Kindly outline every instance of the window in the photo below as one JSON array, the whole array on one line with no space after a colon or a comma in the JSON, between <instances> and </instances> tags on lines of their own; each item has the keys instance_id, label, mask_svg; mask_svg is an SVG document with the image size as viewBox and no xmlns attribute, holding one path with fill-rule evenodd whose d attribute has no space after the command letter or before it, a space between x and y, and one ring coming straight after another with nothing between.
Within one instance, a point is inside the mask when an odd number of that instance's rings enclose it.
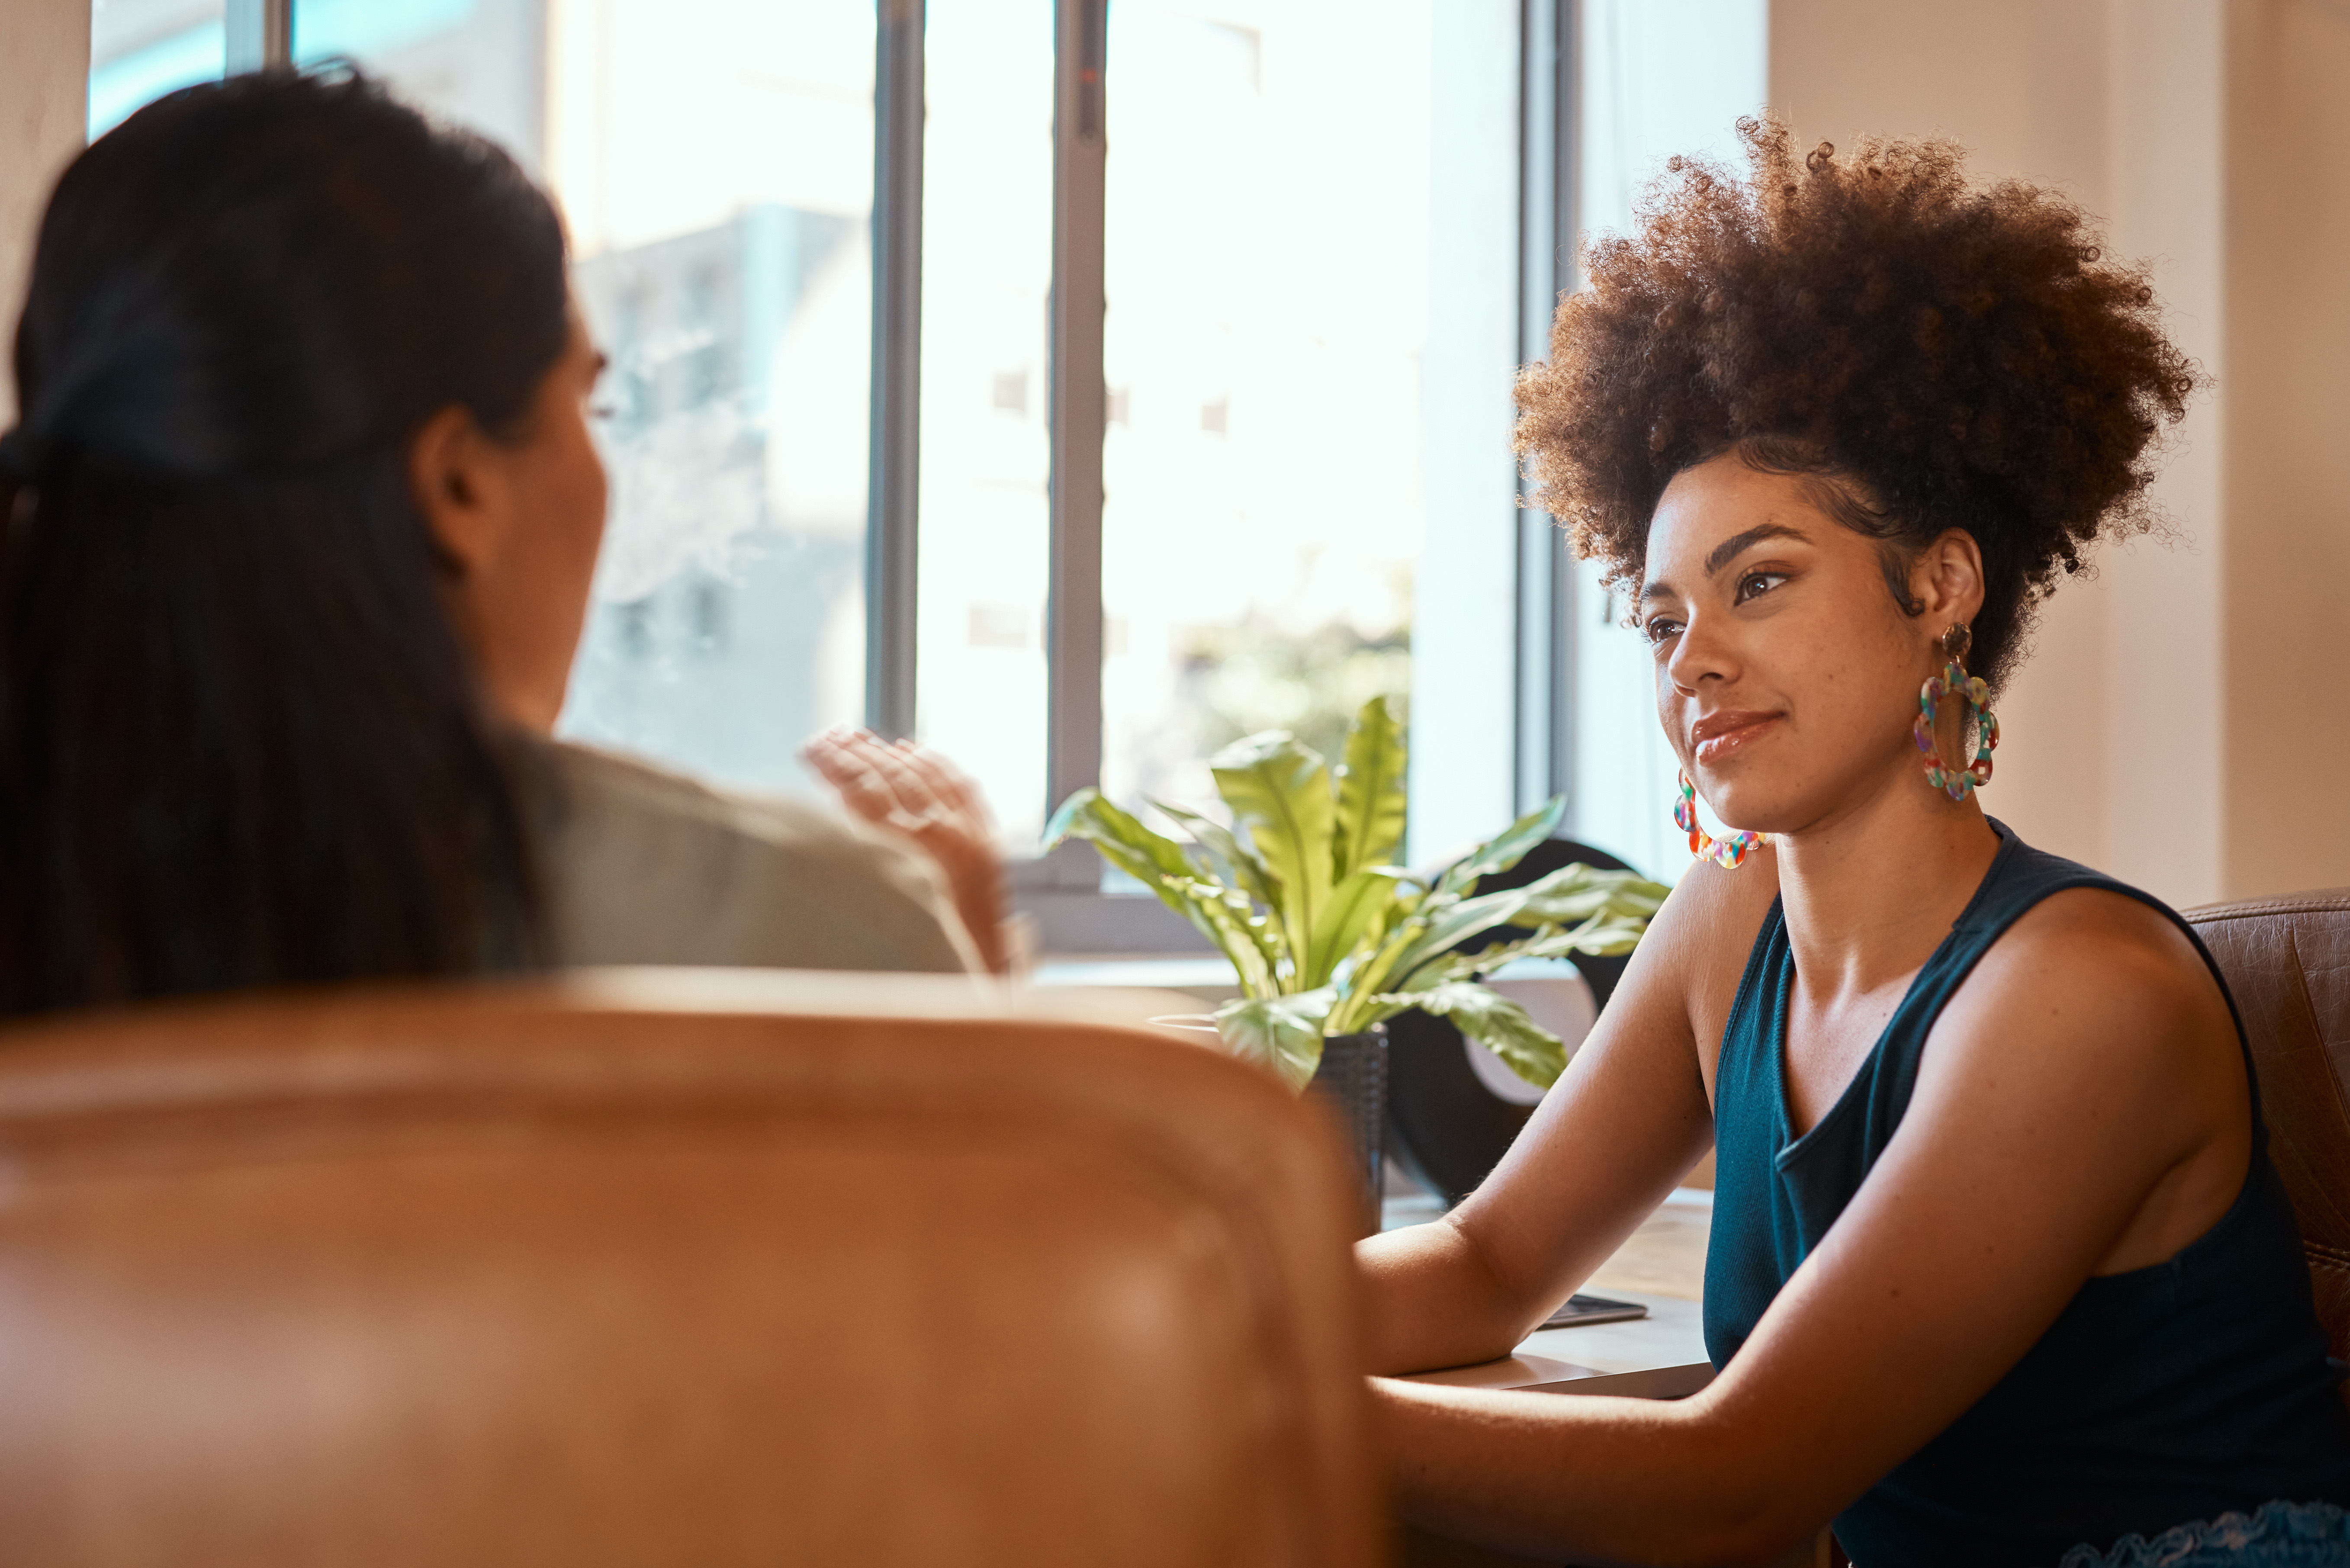
<instances>
[{"instance_id":1,"label":"window","mask_svg":"<svg viewBox=\"0 0 2350 1568\"><path fill-rule=\"evenodd\" d=\"M222 78L227 62L227 32L224 0L92 0L90 70L88 102L88 133L95 139L145 103L177 88Z\"/></svg>"},{"instance_id":2,"label":"window","mask_svg":"<svg viewBox=\"0 0 2350 1568\"><path fill-rule=\"evenodd\" d=\"M1106 220L1104 367L1112 399L1103 458L1103 788L1120 801L1213 799L1204 759L1243 733L1281 727L1337 758L1351 712L1379 694L1409 705L1412 586L1424 525L1420 364L1426 346L1430 275L1431 0L1198 5L1195 0L1117 0L1109 8L1110 102Z\"/></svg>"},{"instance_id":3,"label":"window","mask_svg":"<svg viewBox=\"0 0 2350 1568\"><path fill-rule=\"evenodd\" d=\"M874 13L838 0L293 0L293 49L298 64L353 57L419 107L492 136L547 182L570 224L578 304L611 360L601 441L613 488L608 530L561 732L750 789L808 788L795 753L807 734L863 713L868 379L871 344Z\"/></svg>"},{"instance_id":4,"label":"window","mask_svg":"<svg viewBox=\"0 0 2350 1568\"><path fill-rule=\"evenodd\" d=\"M980 777L1014 856L1028 852L1055 796L1097 779L1117 799L1210 800L1203 759L1237 734L1282 724L1334 751L1350 711L1375 693L1407 706L1414 726L1412 856L1433 860L1562 790L1577 836L1669 877L1683 860L1669 826L1672 768L1649 711L1648 659L1543 516L1522 511L1507 442L1515 367L1539 355L1580 231L1625 223L1634 190L1669 151L1728 150L1730 123L1763 99L1763 0L93 0L92 131L162 91L266 57L269 18L287 16L295 62L354 57L422 108L495 138L550 186L571 223L578 300L614 362L603 439L614 482L611 525L562 732L755 789L807 788L794 753L813 730L870 714L918 732ZM1050 946L1189 947L1190 933L1150 904L1105 895L1089 856L1017 869Z\"/></svg>"},{"instance_id":5,"label":"window","mask_svg":"<svg viewBox=\"0 0 2350 1568\"><path fill-rule=\"evenodd\" d=\"M1050 6L1030 0L945 0L930 10L923 46L927 109L922 139L916 730L983 784L1010 853L1034 853L1046 812L1048 705L1046 631L1050 548L1050 304L1053 278L1055 44Z\"/></svg>"}]
</instances>

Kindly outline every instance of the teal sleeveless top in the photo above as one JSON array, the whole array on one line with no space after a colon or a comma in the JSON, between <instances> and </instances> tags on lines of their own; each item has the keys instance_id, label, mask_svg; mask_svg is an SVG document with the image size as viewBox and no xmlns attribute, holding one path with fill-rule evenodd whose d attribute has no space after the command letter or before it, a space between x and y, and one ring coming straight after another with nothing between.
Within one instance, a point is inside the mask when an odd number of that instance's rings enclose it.
<instances>
[{"instance_id":1,"label":"teal sleeveless top","mask_svg":"<svg viewBox=\"0 0 2350 1568\"><path fill-rule=\"evenodd\" d=\"M2052 1568L2072 1548L2259 1508L2275 1500L2350 1503L2350 1418L2337 1389L2345 1368L2329 1360L2289 1199L2268 1157L2255 1085L2251 1168L2234 1205L2210 1231L2165 1263L2087 1281L2036 1345L1960 1419L1891 1470L1835 1521L1838 1538L1859 1568ZM2000 935L2043 898L2076 887L2122 893L2178 918L2151 897L2074 863L2030 848L1996 822L2002 843L1974 897L1919 972L1852 1083L1809 1132L1794 1138L1781 1075L1787 1003L1796 973L1780 905L1775 899L1752 951L1724 1032L1716 1085L1717 1181L1702 1306L1708 1353L1716 1368L1729 1366L1783 1283L1835 1223L1901 1123L1930 1027L1950 998Z\"/></svg>"}]
</instances>

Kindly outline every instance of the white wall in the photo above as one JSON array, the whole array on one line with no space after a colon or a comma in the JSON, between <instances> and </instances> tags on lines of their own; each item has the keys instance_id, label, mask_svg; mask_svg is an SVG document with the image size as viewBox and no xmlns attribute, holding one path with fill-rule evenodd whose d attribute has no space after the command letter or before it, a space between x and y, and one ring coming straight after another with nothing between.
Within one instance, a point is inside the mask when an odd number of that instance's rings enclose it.
<instances>
[{"instance_id":1,"label":"white wall","mask_svg":"<svg viewBox=\"0 0 2350 1568\"><path fill-rule=\"evenodd\" d=\"M2176 539L2142 541L2105 556L2095 594L2105 618L2103 641L2089 658L2065 657L2051 643L2037 690L2042 703L2071 688L2102 752L2072 778L2050 782L2103 810L2081 846L2104 869L2187 907L2226 896L2224 753L2203 726L2225 710L2226 624L2220 562L2228 524L2223 500L2226 415L2225 21L2221 0L2132 0L2127 12L2109 11L2105 206L2114 248L2125 257L2153 257L2168 328L2181 348L2222 379L2192 410L2156 485L2157 498L2179 532Z\"/></svg>"},{"instance_id":2,"label":"white wall","mask_svg":"<svg viewBox=\"0 0 2350 1568\"><path fill-rule=\"evenodd\" d=\"M90 32L88 0L5 0L0 6L0 146L7 151L0 161L0 319L6 323L0 340L12 348L36 230L57 173L84 146ZM0 375L0 427L14 422L16 404L12 371Z\"/></svg>"}]
</instances>

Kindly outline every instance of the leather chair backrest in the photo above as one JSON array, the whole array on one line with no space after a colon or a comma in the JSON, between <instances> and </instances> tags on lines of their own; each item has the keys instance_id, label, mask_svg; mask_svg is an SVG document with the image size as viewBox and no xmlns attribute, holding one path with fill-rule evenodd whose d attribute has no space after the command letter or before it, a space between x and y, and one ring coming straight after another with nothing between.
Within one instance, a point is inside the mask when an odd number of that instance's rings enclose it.
<instances>
[{"instance_id":1,"label":"leather chair backrest","mask_svg":"<svg viewBox=\"0 0 2350 1568\"><path fill-rule=\"evenodd\" d=\"M155 1009L0 1033L0 1560L14 1568L690 1564L1363 1564L1379 1550L1353 1314L1348 1190L1331 1134L1268 1075L1139 1029L1031 1018L889 1017L740 1005L638 1005L582 985L380 992Z\"/></svg>"},{"instance_id":2,"label":"leather chair backrest","mask_svg":"<svg viewBox=\"0 0 2350 1568\"><path fill-rule=\"evenodd\" d=\"M2272 1155L2295 1207L2319 1312L2337 1356L2350 1356L2350 888L2207 907L2186 913L2225 973L2244 1023L2255 1062Z\"/></svg>"}]
</instances>

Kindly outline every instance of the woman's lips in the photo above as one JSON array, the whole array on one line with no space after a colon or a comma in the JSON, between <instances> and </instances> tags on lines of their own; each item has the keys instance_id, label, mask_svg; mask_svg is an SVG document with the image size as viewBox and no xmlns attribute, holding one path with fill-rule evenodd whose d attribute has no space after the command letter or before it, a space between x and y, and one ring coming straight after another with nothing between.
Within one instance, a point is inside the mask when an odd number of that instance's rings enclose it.
<instances>
[{"instance_id":1,"label":"woman's lips","mask_svg":"<svg viewBox=\"0 0 2350 1568\"><path fill-rule=\"evenodd\" d=\"M1767 727L1780 721L1780 714L1744 711L1732 711L1710 715L1694 725L1691 732L1697 761L1709 764L1719 764L1763 733Z\"/></svg>"}]
</instances>

